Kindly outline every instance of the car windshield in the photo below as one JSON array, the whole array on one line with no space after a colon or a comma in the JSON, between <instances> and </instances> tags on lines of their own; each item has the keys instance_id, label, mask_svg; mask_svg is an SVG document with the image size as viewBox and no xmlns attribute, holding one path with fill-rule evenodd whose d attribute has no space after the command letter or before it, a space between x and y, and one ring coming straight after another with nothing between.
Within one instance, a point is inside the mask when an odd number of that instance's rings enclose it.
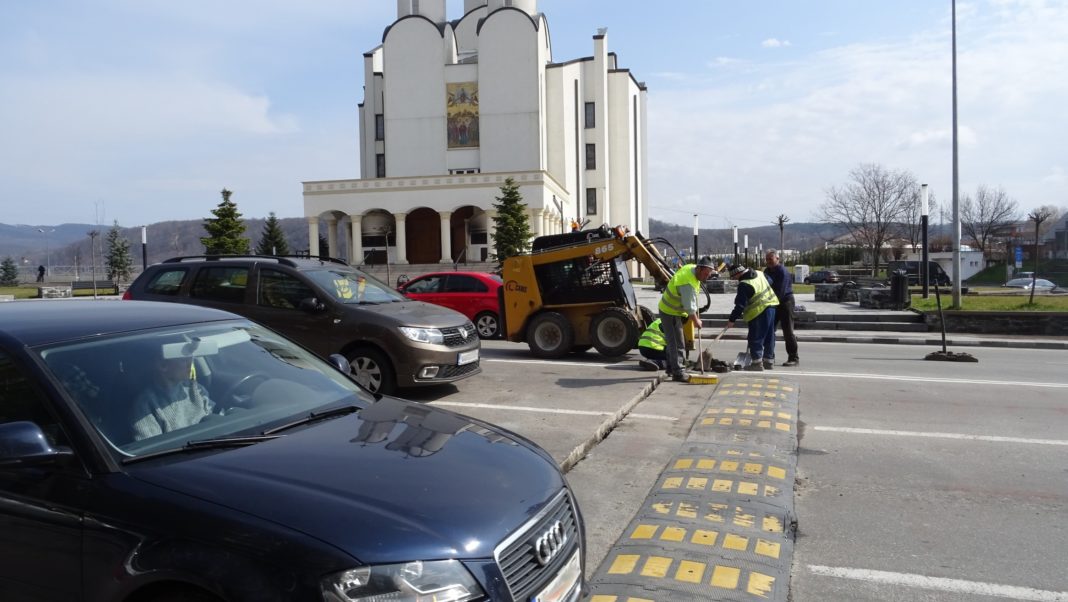
<instances>
[{"instance_id":1,"label":"car windshield","mask_svg":"<svg viewBox=\"0 0 1068 602\"><path fill-rule=\"evenodd\" d=\"M255 441L257 435L316 413L347 406L361 408L374 401L372 397L335 368L269 330L245 321L189 325L50 346L36 350L62 386L121 461L172 450L193 448L205 441L224 439Z\"/></svg>"},{"instance_id":2,"label":"car windshield","mask_svg":"<svg viewBox=\"0 0 1068 602\"><path fill-rule=\"evenodd\" d=\"M404 296L377 279L359 270L345 269L322 269L303 272L337 301L346 304L374 304L399 302L408 300Z\"/></svg>"}]
</instances>

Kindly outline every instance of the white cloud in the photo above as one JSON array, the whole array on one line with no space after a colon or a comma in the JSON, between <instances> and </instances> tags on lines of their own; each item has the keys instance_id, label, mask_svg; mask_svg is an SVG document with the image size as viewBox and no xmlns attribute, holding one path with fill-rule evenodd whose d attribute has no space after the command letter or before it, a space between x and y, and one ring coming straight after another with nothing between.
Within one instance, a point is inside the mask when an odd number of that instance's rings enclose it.
<instances>
[{"instance_id":1,"label":"white cloud","mask_svg":"<svg viewBox=\"0 0 1068 602\"><path fill-rule=\"evenodd\" d=\"M789 47L791 44L789 40L781 40L774 38L766 39L761 43L762 47L769 48Z\"/></svg>"}]
</instances>

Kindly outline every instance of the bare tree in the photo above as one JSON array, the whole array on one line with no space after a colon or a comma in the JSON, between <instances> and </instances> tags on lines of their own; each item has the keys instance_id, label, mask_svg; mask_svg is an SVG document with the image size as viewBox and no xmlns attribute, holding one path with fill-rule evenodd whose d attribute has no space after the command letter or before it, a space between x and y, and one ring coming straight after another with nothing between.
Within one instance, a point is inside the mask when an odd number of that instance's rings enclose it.
<instances>
[{"instance_id":1,"label":"bare tree","mask_svg":"<svg viewBox=\"0 0 1068 602\"><path fill-rule=\"evenodd\" d=\"M975 247L985 255L998 235L1005 231L1018 220L1018 203L1012 200L1002 188L992 189L981 184L977 189L975 199L966 195L960 202L961 224L963 233L974 243Z\"/></svg>"},{"instance_id":2,"label":"bare tree","mask_svg":"<svg viewBox=\"0 0 1068 602\"><path fill-rule=\"evenodd\" d=\"M777 224L780 231L780 236L779 253L781 254L784 249L784 228L785 224L789 222L790 218L784 214L780 214L777 218L775 223Z\"/></svg>"},{"instance_id":3,"label":"bare tree","mask_svg":"<svg viewBox=\"0 0 1068 602\"><path fill-rule=\"evenodd\" d=\"M1034 269L1032 275L1032 283L1029 301L1029 305L1033 303L1035 284L1037 280L1039 255L1039 241L1042 224L1056 214L1056 208L1049 206L1044 206L1036 209L1029 213L1027 217L1030 221L1034 222L1035 226L1034 259Z\"/></svg>"},{"instance_id":4,"label":"bare tree","mask_svg":"<svg viewBox=\"0 0 1068 602\"><path fill-rule=\"evenodd\" d=\"M872 258L872 276L877 274L883 247L898 230L908 204L912 201L917 193L918 185L913 175L907 171L890 171L877 164L862 164L850 171L851 181L840 187L834 187L827 191L828 200L820 207L819 213L823 221L840 225L850 233L855 242L864 247Z\"/></svg>"}]
</instances>

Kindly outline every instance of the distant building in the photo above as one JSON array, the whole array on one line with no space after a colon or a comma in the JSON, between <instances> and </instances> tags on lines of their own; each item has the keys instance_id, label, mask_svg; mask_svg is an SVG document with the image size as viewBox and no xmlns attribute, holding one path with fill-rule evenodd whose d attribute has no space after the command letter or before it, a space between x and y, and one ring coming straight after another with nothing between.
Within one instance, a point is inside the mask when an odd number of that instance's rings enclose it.
<instances>
[{"instance_id":1,"label":"distant building","mask_svg":"<svg viewBox=\"0 0 1068 602\"><path fill-rule=\"evenodd\" d=\"M532 230L538 235L569 231L572 221L627 226L647 232L646 165L646 89L608 50L606 31L593 35L593 56L554 63L546 15L537 12L537 0L464 0L464 17L446 22L446 0L398 0L397 20L384 30L382 44L364 55L364 101L360 105L360 178L303 182L303 198L312 255L318 254L321 221L330 253L354 263L441 263L485 261L493 257L493 206L506 178L514 178L529 209Z\"/></svg>"}]
</instances>

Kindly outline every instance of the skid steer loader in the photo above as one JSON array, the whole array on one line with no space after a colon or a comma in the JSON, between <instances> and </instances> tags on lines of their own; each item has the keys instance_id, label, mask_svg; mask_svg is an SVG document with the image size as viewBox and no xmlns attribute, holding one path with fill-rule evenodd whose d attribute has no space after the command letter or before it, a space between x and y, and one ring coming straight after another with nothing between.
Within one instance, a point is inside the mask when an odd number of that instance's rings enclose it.
<instances>
[{"instance_id":1,"label":"skid steer loader","mask_svg":"<svg viewBox=\"0 0 1068 602\"><path fill-rule=\"evenodd\" d=\"M533 241L532 252L508 258L503 262L502 275L505 284L499 290L504 338L514 342L527 342L533 355L543 358L557 358L595 348L603 355L613 357L624 355L635 347L640 334L656 317L654 311L638 305L625 261L633 259L644 266L661 290L673 275L673 271L661 253L639 233L630 234L624 226L612 228L603 226L594 229L539 237ZM693 328L688 326L686 335L688 349L693 349Z\"/></svg>"}]
</instances>

